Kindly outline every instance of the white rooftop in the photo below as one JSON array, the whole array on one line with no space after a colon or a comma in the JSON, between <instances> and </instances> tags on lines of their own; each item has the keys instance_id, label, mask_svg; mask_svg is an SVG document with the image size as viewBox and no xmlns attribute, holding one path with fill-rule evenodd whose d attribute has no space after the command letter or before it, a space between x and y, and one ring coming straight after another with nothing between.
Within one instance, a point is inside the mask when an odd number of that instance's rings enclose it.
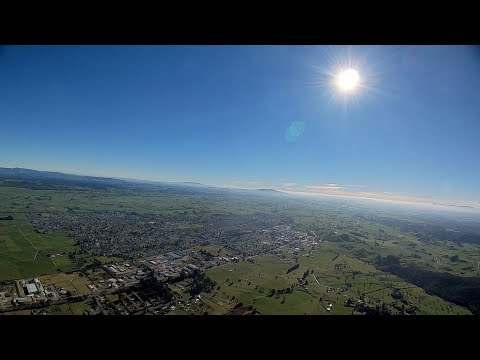
<instances>
[{"instance_id":1,"label":"white rooftop","mask_svg":"<svg viewBox=\"0 0 480 360\"><path fill-rule=\"evenodd\" d=\"M38 290L35 284L33 283L29 283L26 285L27 291L30 294L38 292Z\"/></svg>"}]
</instances>

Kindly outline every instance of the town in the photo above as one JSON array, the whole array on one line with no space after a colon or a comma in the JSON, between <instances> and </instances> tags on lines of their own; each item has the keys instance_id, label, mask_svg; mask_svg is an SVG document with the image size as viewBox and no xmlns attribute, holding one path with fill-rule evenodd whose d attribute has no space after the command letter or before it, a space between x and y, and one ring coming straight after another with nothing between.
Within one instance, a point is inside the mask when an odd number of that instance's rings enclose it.
<instances>
[{"instance_id":1,"label":"town","mask_svg":"<svg viewBox=\"0 0 480 360\"><path fill-rule=\"evenodd\" d=\"M122 315L137 314L164 314L172 311L179 307L193 312L200 309L201 293L206 285L201 280L205 270L232 263L237 263L267 253L282 257L282 251L290 251L295 255L302 248L319 244L314 235L293 229L289 226L278 225L272 228L260 230L259 235L262 240L254 252L251 247L247 248L255 255L250 255L230 249L227 251L218 246L215 253L198 246L183 250L177 250L121 262L114 262L106 264L54 275L48 275L27 279L20 279L11 282L5 281L0 284L0 312L8 312L29 311L33 314L46 314L51 310L64 305L80 303L84 304L82 314L90 315L105 314L118 314ZM185 300L168 287L173 284L187 292L195 286L191 300ZM231 303L237 314L241 309L236 302ZM248 313L254 311L249 308L244 312Z\"/></svg>"},{"instance_id":2,"label":"town","mask_svg":"<svg viewBox=\"0 0 480 360\"><path fill-rule=\"evenodd\" d=\"M145 258L163 252L189 248L198 244L217 244L246 255L254 255L272 250L288 241L316 238L315 232L311 231L307 234L301 231L294 230L291 225L285 225L281 223L281 219L269 215L255 216L231 216L221 215L211 216L203 215L184 217L186 216L144 215L106 211L102 212L98 211L85 212L71 211L64 213L28 213L27 217L39 233L64 232L77 241L84 250L95 255L110 256L117 256L128 259ZM338 225L333 225L330 229L337 229ZM346 230L351 227L339 225Z\"/></svg>"}]
</instances>

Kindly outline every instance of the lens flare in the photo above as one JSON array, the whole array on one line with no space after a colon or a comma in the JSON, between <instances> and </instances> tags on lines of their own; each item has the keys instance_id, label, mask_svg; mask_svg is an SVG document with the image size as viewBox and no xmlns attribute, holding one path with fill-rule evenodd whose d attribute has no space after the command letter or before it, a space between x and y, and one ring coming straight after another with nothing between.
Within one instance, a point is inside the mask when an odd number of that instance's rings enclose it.
<instances>
[{"instance_id":1,"label":"lens flare","mask_svg":"<svg viewBox=\"0 0 480 360\"><path fill-rule=\"evenodd\" d=\"M305 123L302 121L295 121L290 124L290 126L286 129L285 134L285 139L289 142L294 142L304 133L305 127Z\"/></svg>"}]
</instances>

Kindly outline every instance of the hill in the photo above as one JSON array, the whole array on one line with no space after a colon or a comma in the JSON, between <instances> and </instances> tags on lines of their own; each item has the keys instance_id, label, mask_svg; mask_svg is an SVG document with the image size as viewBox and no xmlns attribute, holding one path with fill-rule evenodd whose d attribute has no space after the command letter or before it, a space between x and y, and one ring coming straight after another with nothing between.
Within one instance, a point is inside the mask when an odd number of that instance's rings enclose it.
<instances>
[{"instance_id":1,"label":"hill","mask_svg":"<svg viewBox=\"0 0 480 360\"><path fill-rule=\"evenodd\" d=\"M273 189L266 188L264 189L257 189L257 191L260 191L265 193L280 194L281 194L281 192L277 190Z\"/></svg>"}]
</instances>

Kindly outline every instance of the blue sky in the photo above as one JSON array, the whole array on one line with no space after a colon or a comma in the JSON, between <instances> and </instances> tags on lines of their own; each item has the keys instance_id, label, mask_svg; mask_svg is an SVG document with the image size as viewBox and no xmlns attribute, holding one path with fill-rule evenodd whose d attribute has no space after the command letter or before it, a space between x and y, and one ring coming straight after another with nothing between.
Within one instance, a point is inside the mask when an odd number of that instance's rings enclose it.
<instances>
[{"instance_id":1,"label":"blue sky","mask_svg":"<svg viewBox=\"0 0 480 360\"><path fill-rule=\"evenodd\" d=\"M197 181L212 184L249 187L266 187L332 194L357 192L480 201L480 140L480 51L472 47L458 46L62 46L14 46L0 48L0 166L16 166L87 174L171 181ZM345 67L354 67L360 75L360 87L345 97L332 83L332 76Z\"/></svg>"}]
</instances>

